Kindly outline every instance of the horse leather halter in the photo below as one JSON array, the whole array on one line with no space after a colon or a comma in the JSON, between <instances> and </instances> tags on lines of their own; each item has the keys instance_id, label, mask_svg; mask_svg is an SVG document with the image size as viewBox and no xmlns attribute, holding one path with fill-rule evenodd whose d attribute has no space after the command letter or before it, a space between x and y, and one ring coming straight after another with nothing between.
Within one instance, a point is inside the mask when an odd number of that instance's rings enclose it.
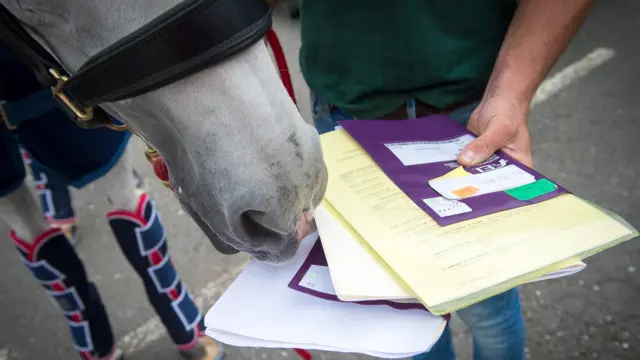
<instances>
[{"instance_id":1,"label":"horse leather halter","mask_svg":"<svg viewBox=\"0 0 640 360\"><path fill-rule=\"evenodd\" d=\"M175 82L207 68L247 48L263 38L272 26L271 8L265 0L187 0L170 9L139 29L106 48L85 62L74 76L70 76L59 62L23 28L19 20L0 4L0 40L27 66L33 71L42 86L51 88L55 103L81 128L94 128L105 126L118 131L129 130L128 126L113 123L107 113L98 106L102 103L124 100L147 93ZM166 165L156 150L147 143L146 157L152 163L157 176L169 187Z\"/></svg>"},{"instance_id":2,"label":"horse leather halter","mask_svg":"<svg viewBox=\"0 0 640 360\"><path fill-rule=\"evenodd\" d=\"M18 20L4 7L0 5L0 38L35 74L43 87L51 87L55 99L81 127L90 128L109 125L110 121L104 112L94 107L102 103L118 101L141 95L163 87L211 66L224 59L247 48L262 39L271 26L271 7L263 0L187 0L175 6L139 29L106 48L85 62L74 76L70 76L58 62L35 40L24 29Z\"/></svg>"}]
</instances>

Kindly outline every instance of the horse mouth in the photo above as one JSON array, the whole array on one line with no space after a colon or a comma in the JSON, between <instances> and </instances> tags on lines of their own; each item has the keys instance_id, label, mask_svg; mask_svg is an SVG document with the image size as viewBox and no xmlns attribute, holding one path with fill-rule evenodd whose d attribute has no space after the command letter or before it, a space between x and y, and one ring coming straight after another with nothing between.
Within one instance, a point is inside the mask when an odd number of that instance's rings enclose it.
<instances>
[{"instance_id":1,"label":"horse mouth","mask_svg":"<svg viewBox=\"0 0 640 360\"><path fill-rule=\"evenodd\" d=\"M222 241L218 235L217 235L197 212L193 210L191 206L187 203L183 201L179 200L180 203L183 208L195 222L200 229L202 230L216 250L225 255L230 255L238 253L240 251Z\"/></svg>"},{"instance_id":2,"label":"horse mouth","mask_svg":"<svg viewBox=\"0 0 640 360\"><path fill-rule=\"evenodd\" d=\"M223 241L217 234L191 206L186 202L179 200L179 202L183 208L204 233L217 251L224 255L231 255L239 253L241 251ZM290 249L280 256L279 256L273 252L263 248L252 249L249 254L252 258L261 262L272 264L279 264L292 258L297 250L297 245L294 249Z\"/></svg>"}]
</instances>

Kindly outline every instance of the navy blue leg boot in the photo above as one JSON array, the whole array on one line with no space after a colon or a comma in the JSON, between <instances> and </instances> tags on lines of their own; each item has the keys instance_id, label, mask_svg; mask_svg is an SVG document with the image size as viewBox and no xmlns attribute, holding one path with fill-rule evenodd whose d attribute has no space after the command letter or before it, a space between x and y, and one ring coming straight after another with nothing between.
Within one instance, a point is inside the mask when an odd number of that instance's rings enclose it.
<instances>
[{"instance_id":1,"label":"navy blue leg boot","mask_svg":"<svg viewBox=\"0 0 640 360\"><path fill-rule=\"evenodd\" d=\"M25 150L21 149L22 156L24 161L31 169L44 216L52 227L60 227L74 247L78 241L77 234L78 229L75 220L75 215L70 192L66 180L43 166Z\"/></svg>"},{"instance_id":2,"label":"navy blue leg boot","mask_svg":"<svg viewBox=\"0 0 640 360\"><path fill-rule=\"evenodd\" d=\"M87 360L101 359L108 360L119 358L119 353L116 349L111 326L106 311L99 294L94 284L88 281L84 267L73 247L60 229L52 228L38 236L31 244L20 238L12 231L10 235L23 261L39 283L55 301L67 320L75 347L83 358Z\"/></svg>"},{"instance_id":3,"label":"navy blue leg boot","mask_svg":"<svg viewBox=\"0 0 640 360\"><path fill-rule=\"evenodd\" d=\"M202 336L204 332L204 317L195 304L190 293L182 282L169 256L166 235L160 217L153 204L146 194L141 194L136 212L120 210L110 212L107 216L112 230L122 251L142 280L150 302L166 328L171 338L183 355L188 358L213 360L221 358L222 354L221 348L217 344Z\"/></svg>"}]
</instances>

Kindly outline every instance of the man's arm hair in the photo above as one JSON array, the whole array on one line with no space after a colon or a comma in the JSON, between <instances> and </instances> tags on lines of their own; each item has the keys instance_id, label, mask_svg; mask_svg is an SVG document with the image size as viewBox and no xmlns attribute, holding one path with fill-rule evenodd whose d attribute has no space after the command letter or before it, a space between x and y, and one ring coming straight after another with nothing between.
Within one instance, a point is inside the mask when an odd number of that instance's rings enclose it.
<instances>
[{"instance_id":1,"label":"man's arm hair","mask_svg":"<svg viewBox=\"0 0 640 360\"><path fill-rule=\"evenodd\" d=\"M505 96L518 103L529 106L537 88L545 77L550 69L565 49L583 22L594 1L590 0L520 0L518 6L503 43L487 88L484 97Z\"/></svg>"}]
</instances>

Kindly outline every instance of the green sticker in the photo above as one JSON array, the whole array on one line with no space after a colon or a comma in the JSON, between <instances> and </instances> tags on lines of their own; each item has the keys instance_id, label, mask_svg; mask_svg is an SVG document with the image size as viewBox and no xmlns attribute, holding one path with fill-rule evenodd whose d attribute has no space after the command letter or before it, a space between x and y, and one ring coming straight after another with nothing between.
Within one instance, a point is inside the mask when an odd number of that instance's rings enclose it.
<instances>
[{"instance_id":1,"label":"green sticker","mask_svg":"<svg viewBox=\"0 0 640 360\"><path fill-rule=\"evenodd\" d=\"M547 179L544 178L539 180L532 183L504 191L510 195L518 200L523 201L531 200L535 198L552 192L557 189L557 185L553 183Z\"/></svg>"}]
</instances>

